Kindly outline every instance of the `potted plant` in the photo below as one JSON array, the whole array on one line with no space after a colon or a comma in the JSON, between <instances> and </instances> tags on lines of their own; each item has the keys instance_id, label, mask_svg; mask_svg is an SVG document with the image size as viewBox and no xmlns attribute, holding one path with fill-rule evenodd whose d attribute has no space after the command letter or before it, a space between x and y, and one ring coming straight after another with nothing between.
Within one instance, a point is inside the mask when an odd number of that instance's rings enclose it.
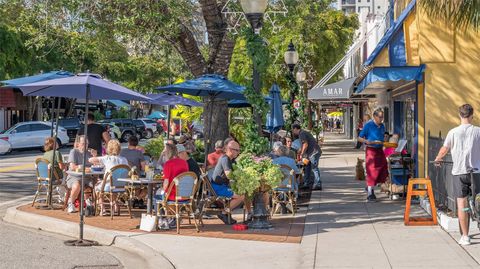
<instances>
[{"instance_id":1,"label":"potted plant","mask_svg":"<svg viewBox=\"0 0 480 269\"><path fill-rule=\"evenodd\" d=\"M158 136L157 138L153 138L149 140L148 141L144 148L145 148L145 153L149 155L155 163L159 158L164 148L164 141L163 136Z\"/></svg>"},{"instance_id":2,"label":"potted plant","mask_svg":"<svg viewBox=\"0 0 480 269\"><path fill-rule=\"evenodd\" d=\"M263 198L266 192L273 188L275 188L279 185L283 178L283 174L278 165L274 164L270 157L258 157L250 153L242 153L237 159L233 167L231 187L233 191L238 194L245 195L246 199L254 202L254 221L248 225L250 228L261 229L271 228L272 227L268 220L269 215L266 209Z\"/></svg>"}]
</instances>

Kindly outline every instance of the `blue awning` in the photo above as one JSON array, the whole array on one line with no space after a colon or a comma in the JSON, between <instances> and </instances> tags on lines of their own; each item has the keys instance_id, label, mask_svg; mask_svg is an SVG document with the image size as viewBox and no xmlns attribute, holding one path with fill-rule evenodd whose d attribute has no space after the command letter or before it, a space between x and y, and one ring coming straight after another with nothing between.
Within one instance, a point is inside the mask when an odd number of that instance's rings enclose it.
<instances>
[{"instance_id":1,"label":"blue awning","mask_svg":"<svg viewBox=\"0 0 480 269\"><path fill-rule=\"evenodd\" d=\"M108 103L114 106L119 107L124 107L129 108L131 107L130 104L124 102L119 100L108 100L107 103L108 105Z\"/></svg>"},{"instance_id":2,"label":"blue awning","mask_svg":"<svg viewBox=\"0 0 480 269\"><path fill-rule=\"evenodd\" d=\"M403 27L403 23L410 13L414 8L416 4L416 0L412 0L408 5L403 11L395 22L388 30L379 42L376 47L372 53L365 62L364 65L367 66L371 65L383 49L393 41L395 43L393 47L389 52L394 54L390 58L390 60L394 59L394 63L396 64L402 63L402 57L405 58L405 55L401 55L401 53L405 54L405 50L399 49L399 45L403 44L403 48L404 46ZM391 65L394 65L391 60ZM400 34L398 31L402 30Z\"/></svg>"},{"instance_id":3,"label":"blue awning","mask_svg":"<svg viewBox=\"0 0 480 269\"><path fill-rule=\"evenodd\" d=\"M372 83L374 82L393 81L415 81L419 82L423 80L423 73L425 69L425 65L418 66L414 66L392 67L376 67L371 70L358 85L355 91L356 94L360 93Z\"/></svg>"}]
</instances>

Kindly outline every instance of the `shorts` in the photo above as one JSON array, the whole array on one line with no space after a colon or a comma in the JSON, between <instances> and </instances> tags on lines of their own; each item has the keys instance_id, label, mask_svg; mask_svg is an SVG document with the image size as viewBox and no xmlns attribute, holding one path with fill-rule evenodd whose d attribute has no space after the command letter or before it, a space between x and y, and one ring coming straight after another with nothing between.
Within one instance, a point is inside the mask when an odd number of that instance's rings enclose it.
<instances>
[{"instance_id":1,"label":"shorts","mask_svg":"<svg viewBox=\"0 0 480 269\"><path fill-rule=\"evenodd\" d=\"M223 197L232 198L234 194L232 190L226 185L220 185L212 182L211 184L214 190L217 195L218 196Z\"/></svg>"},{"instance_id":2,"label":"shorts","mask_svg":"<svg viewBox=\"0 0 480 269\"><path fill-rule=\"evenodd\" d=\"M456 198L465 198L471 195L472 193L471 187L472 183L470 174L464 174L460 175L453 175L453 196ZM476 195L477 194L480 193L480 173L473 173L473 178L475 187L474 191Z\"/></svg>"},{"instance_id":3,"label":"shorts","mask_svg":"<svg viewBox=\"0 0 480 269\"><path fill-rule=\"evenodd\" d=\"M75 182L79 182L80 184L81 178L82 177L78 177L68 176L66 180L66 182L67 188L72 189L73 185ZM92 178L87 176L87 177L84 178L84 186L93 187L93 180Z\"/></svg>"}]
</instances>

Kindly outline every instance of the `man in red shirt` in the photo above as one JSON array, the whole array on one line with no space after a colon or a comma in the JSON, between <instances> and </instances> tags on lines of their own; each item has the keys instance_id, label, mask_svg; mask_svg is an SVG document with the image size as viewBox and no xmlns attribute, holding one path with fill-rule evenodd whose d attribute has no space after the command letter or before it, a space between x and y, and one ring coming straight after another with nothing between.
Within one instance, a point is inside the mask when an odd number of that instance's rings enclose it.
<instances>
[{"instance_id":1,"label":"man in red shirt","mask_svg":"<svg viewBox=\"0 0 480 269\"><path fill-rule=\"evenodd\" d=\"M222 140L218 140L215 144L215 152L209 153L207 159L208 163L208 168L214 168L216 165L219 159L223 154L224 156L224 145Z\"/></svg>"},{"instance_id":2,"label":"man in red shirt","mask_svg":"<svg viewBox=\"0 0 480 269\"><path fill-rule=\"evenodd\" d=\"M173 156L164 164L163 169L163 178L165 179L164 184L164 189L165 193L167 192L170 184L174 184L173 179L180 174L184 172L189 172L189 167L187 161L184 160L178 157L177 150L176 146L167 144L165 147L172 147L168 149L171 150ZM175 186L173 186L172 190L167 200L175 200L176 190Z\"/></svg>"}]
</instances>

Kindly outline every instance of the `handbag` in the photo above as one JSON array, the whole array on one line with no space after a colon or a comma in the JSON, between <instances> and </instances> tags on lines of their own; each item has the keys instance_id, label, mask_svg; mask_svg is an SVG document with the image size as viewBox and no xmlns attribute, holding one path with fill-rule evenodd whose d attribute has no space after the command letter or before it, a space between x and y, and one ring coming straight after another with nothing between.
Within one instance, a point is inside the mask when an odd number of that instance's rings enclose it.
<instances>
[{"instance_id":1,"label":"handbag","mask_svg":"<svg viewBox=\"0 0 480 269\"><path fill-rule=\"evenodd\" d=\"M157 217L158 216L154 215L142 213L140 226L140 230L151 232L155 230L156 229Z\"/></svg>"}]
</instances>

